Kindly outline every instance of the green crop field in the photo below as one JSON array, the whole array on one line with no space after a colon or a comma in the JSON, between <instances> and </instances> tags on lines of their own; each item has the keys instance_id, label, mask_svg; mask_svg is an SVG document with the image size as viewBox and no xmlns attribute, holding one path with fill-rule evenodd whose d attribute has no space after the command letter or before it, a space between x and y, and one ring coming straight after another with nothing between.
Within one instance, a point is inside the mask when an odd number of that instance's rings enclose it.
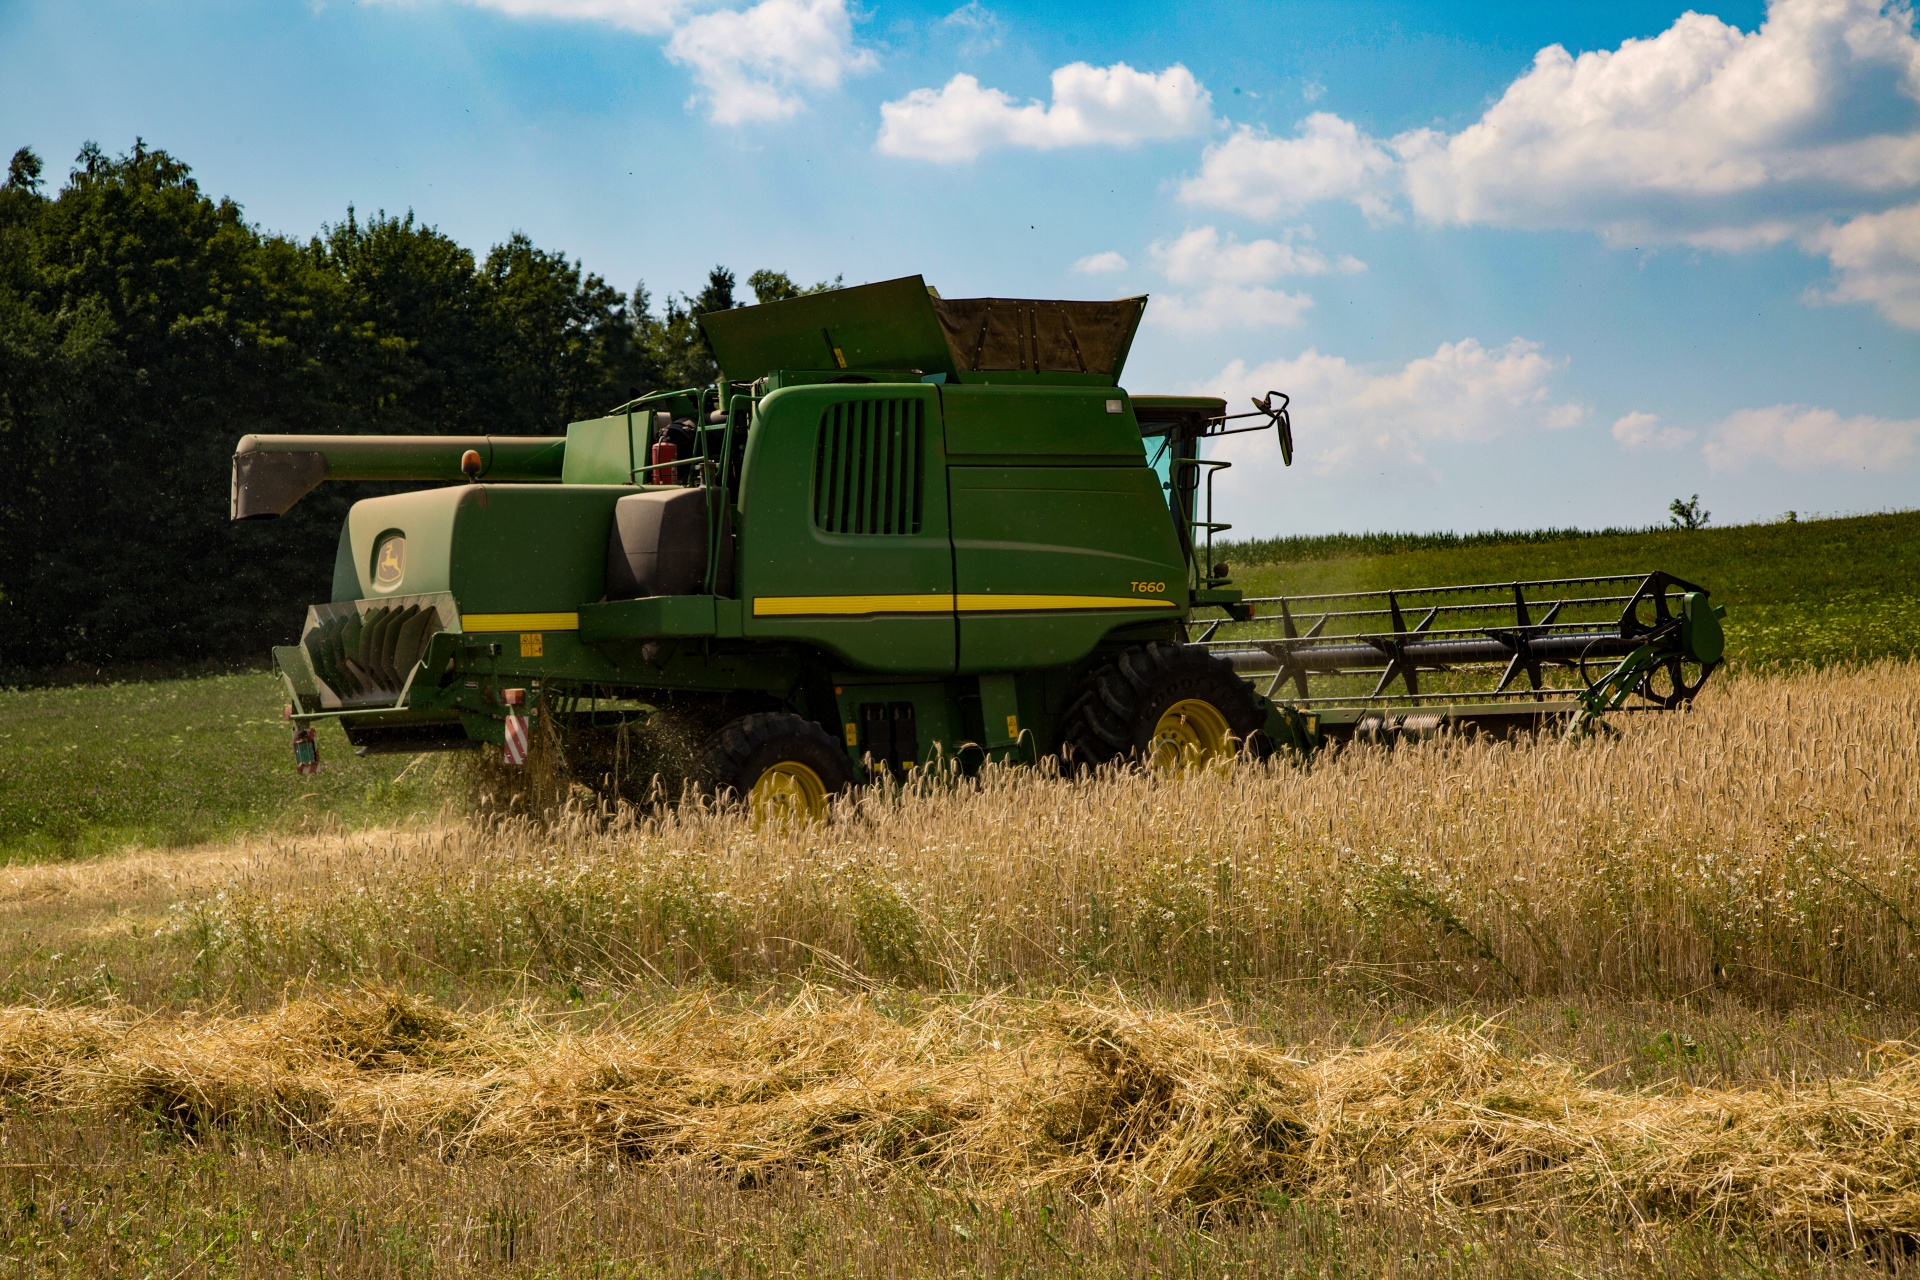
<instances>
[{"instance_id":1,"label":"green crop field","mask_svg":"<svg viewBox=\"0 0 1920 1280\"><path fill-rule=\"evenodd\" d=\"M1251 595L1299 594L1662 570L1710 589L1714 602L1727 606L1728 661L1738 666L1836 662L1911 655L1920 647L1920 511L1857 517L1703 529L1576 535L1542 542L1529 535L1448 546L1429 538L1314 538L1216 546L1216 556L1234 564L1236 581ZM1398 542L1405 550L1379 551Z\"/></svg>"},{"instance_id":2,"label":"green crop field","mask_svg":"<svg viewBox=\"0 0 1920 1280\"><path fill-rule=\"evenodd\" d=\"M172 680L0 691L0 859L15 861L86 855L133 843L164 846L202 842L254 830L291 830L331 821L357 825L439 808L444 788L441 763L433 757L354 757L338 727L327 725L320 738L324 767L318 775L303 777L293 770L279 679L258 672Z\"/></svg>"}]
</instances>

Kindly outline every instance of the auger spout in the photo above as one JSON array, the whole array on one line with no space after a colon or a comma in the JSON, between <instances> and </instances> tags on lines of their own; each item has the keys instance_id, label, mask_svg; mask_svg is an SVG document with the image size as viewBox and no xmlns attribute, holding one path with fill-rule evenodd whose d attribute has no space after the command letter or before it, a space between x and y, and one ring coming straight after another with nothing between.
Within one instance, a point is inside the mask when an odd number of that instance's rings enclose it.
<instances>
[{"instance_id":1,"label":"auger spout","mask_svg":"<svg viewBox=\"0 0 1920 1280\"><path fill-rule=\"evenodd\" d=\"M247 435L240 440L233 457L230 515L233 520L278 518L325 480L414 481L458 481L465 477L460 463L469 450L480 456L477 477L498 482L560 480L566 438L513 436Z\"/></svg>"}]
</instances>

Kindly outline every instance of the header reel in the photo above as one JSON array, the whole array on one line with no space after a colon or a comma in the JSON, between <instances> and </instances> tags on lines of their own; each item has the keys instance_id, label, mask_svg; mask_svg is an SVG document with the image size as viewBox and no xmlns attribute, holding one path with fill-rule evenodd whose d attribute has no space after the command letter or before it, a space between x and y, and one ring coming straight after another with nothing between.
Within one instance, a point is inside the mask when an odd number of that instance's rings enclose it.
<instances>
[{"instance_id":1,"label":"header reel","mask_svg":"<svg viewBox=\"0 0 1920 1280\"><path fill-rule=\"evenodd\" d=\"M1331 732L1386 717L1476 721L1496 728L1560 717L1582 725L1603 712L1619 709L1674 709L1692 700L1723 656L1722 614L1703 588L1658 571L1640 574L1247 599L1248 622L1211 622L1197 639L1255 681L1265 676L1265 696L1315 717Z\"/></svg>"}]
</instances>

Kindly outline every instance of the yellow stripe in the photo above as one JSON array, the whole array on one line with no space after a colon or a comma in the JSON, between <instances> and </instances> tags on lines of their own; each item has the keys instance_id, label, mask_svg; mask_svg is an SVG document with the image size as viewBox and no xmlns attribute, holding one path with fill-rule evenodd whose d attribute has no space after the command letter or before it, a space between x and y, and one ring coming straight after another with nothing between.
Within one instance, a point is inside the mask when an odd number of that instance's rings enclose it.
<instances>
[{"instance_id":1,"label":"yellow stripe","mask_svg":"<svg viewBox=\"0 0 1920 1280\"><path fill-rule=\"evenodd\" d=\"M466 633L503 632L577 631L579 627L579 616L577 612L549 613L474 614L462 615L461 629Z\"/></svg>"},{"instance_id":2,"label":"yellow stripe","mask_svg":"<svg viewBox=\"0 0 1920 1280\"><path fill-rule=\"evenodd\" d=\"M956 596L959 612L993 612L1059 610L1097 610L1178 607L1174 601L1151 597L1120 597L1073 595L1007 594L961 594Z\"/></svg>"},{"instance_id":3,"label":"yellow stripe","mask_svg":"<svg viewBox=\"0 0 1920 1280\"><path fill-rule=\"evenodd\" d=\"M931 594L755 597L753 613L758 617L808 615L860 615L880 613L939 613L952 611L953 598L949 593Z\"/></svg>"},{"instance_id":4,"label":"yellow stripe","mask_svg":"<svg viewBox=\"0 0 1920 1280\"><path fill-rule=\"evenodd\" d=\"M912 595L873 595L756 597L752 611L756 617L793 616L855 616L888 613L943 613L956 609L961 612L997 612L1134 609L1178 607L1176 602L1158 598L1064 595L1002 594L920 594Z\"/></svg>"}]
</instances>

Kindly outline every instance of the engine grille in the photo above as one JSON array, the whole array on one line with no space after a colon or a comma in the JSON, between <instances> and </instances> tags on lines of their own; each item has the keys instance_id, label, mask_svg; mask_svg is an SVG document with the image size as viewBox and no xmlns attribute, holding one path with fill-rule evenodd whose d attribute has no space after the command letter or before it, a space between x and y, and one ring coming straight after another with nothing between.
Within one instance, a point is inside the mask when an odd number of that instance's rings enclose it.
<instances>
[{"instance_id":1,"label":"engine grille","mask_svg":"<svg viewBox=\"0 0 1920 1280\"><path fill-rule=\"evenodd\" d=\"M816 527L832 534L909 535L921 532L924 479L924 401L916 399L868 399L835 404L823 412L816 455L813 514Z\"/></svg>"}]
</instances>

